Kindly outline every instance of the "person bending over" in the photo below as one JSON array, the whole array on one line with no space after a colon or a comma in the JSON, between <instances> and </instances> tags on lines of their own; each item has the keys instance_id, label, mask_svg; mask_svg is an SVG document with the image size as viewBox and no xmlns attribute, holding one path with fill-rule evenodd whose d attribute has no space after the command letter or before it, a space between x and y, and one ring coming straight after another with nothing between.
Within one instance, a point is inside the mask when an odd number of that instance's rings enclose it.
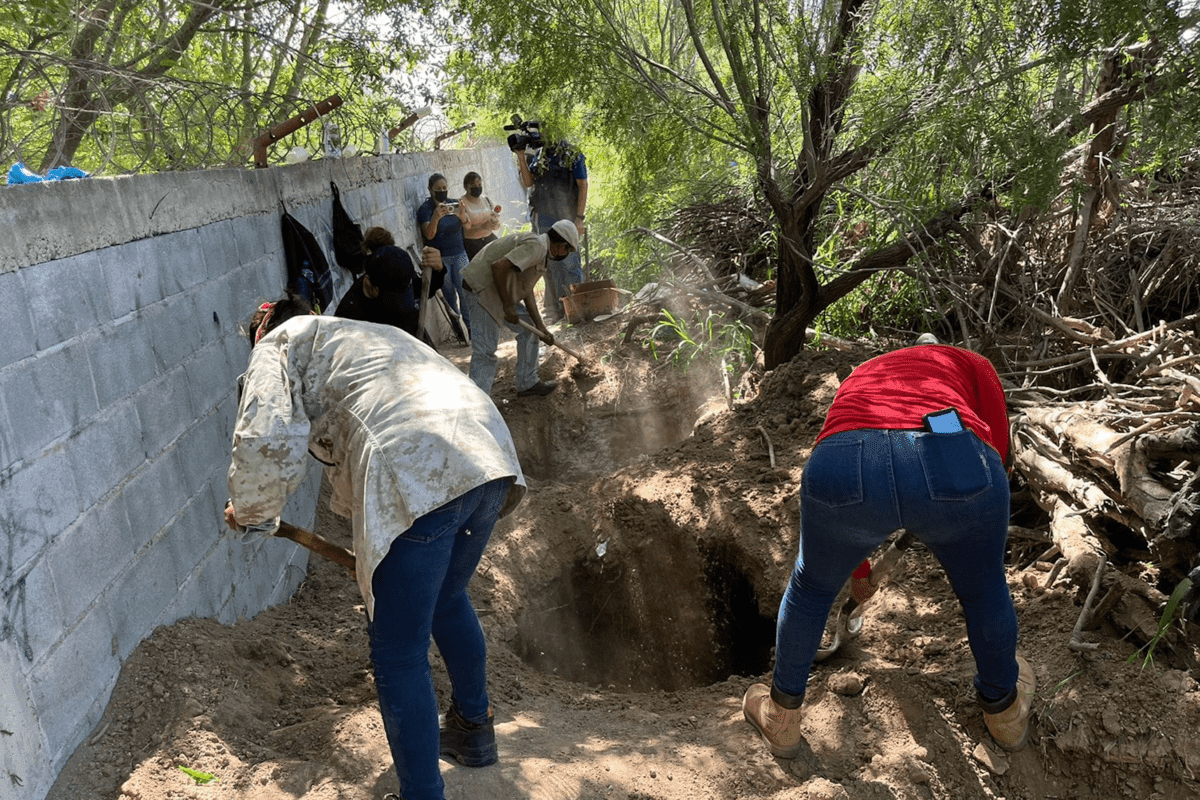
<instances>
[{"instance_id":1,"label":"person bending over","mask_svg":"<svg viewBox=\"0 0 1200 800\"><path fill-rule=\"evenodd\" d=\"M557 387L557 381L540 381L538 376L539 352L538 338L551 345L555 341L538 312L534 288L539 279L545 275L548 263L565 258L578 247L578 236L575 226L566 220L559 220L545 235L525 232L503 237L488 245L473 258L463 276L468 306L471 310L471 379L483 392L491 392L497 365L496 350L502 322L517 334L517 360L515 374L518 396L547 395ZM537 333L519 325L519 319L536 328Z\"/></svg>"},{"instance_id":2,"label":"person bending over","mask_svg":"<svg viewBox=\"0 0 1200 800\"><path fill-rule=\"evenodd\" d=\"M1009 445L1005 397L995 369L979 354L953 347L926 343L879 356L857 367L840 387L802 476L798 557L779 610L772 685L753 684L744 695L743 713L778 758L795 758L803 748L802 707L808 677L834 597L855 568L894 531L902 528L924 543L939 560L962 606L977 673L974 682L987 729L999 745L1013 751L1026 745L1035 678L1031 665L1017 654L1018 622L1006 580L1004 561L1010 494L1005 466Z\"/></svg>"},{"instance_id":3,"label":"person bending over","mask_svg":"<svg viewBox=\"0 0 1200 800\"><path fill-rule=\"evenodd\" d=\"M419 338L419 298L422 277L406 251L396 246L392 234L383 227L371 227L363 234L364 272L345 293L334 312L334 316L368 322L391 325ZM427 301L442 285L445 273L438 250L427 246L423 250L423 266L432 269ZM426 334L423 340L432 346L432 342Z\"/></svg>"},{"instance_id":4,"label":"person bending over","mask_svg":"<svg viewBox=\"0 0 1200 800\"><path fill-rule=\"evenodd\" d=\"M311 314L304 302L287 299L263 305L251 320L252 349L234 431L226 522L232 527L272 532L288 497L303 482L309 453L324 464L332 488L331 509L352 520L357 582L365 602L370 648L383 723L404 800L445 800L438 753L475 768L496 762L497 750L487 687L485 638L466 589L497 520L512 511L525 494L525 482L510 433L493 402L446 359L395 327ZM443 658L453 686L449 708L440 730L428 654L431 635Z\"/></svg>"}]
</instances>

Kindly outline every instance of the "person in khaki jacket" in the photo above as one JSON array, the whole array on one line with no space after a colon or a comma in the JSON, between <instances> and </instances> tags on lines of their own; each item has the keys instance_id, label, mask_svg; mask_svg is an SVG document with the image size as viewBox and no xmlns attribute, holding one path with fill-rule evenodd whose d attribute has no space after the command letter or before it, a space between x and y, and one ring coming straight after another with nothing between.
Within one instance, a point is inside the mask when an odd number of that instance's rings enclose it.
<instances>
[{"instance_id":1,"label":"person in khaki jacket","mask_svg":"<svg viewBox=\"0 0 1200 800\"><path fill-rule=\"evenodd\" d=\"M541 381L538 375L539 351L538 338L550 346L555 342L538 311L534 288L546 272L549 262L561 260L577 250L579 242L576 226L568 220L561 220L543 235L526 232L503 237L489 244L472 259L464 272L464 282L470 327L472 353L469 372L471 380L486 393L490 393L494 381L497 364L496 352L501 324L506 325L517 334L516 388L519 397L547 395L556 389L557 381ZM519 321L532 325L538 333L521 326Z\"/></svg>"},{"instance_id":2,"label":"person in khaki jacket","mask_svg":"<svg viewBox=\"0 0 1200 800\"><path fill-rule=\"evenodd\" d=\"M485 637L466 589L498 519L514 510L527 489L509 430L492 401L447 360L416 338L393 326L311 314L306 302L288 298L260 306L250 323L251 352L233 436L225 522L246 536L272 534L289 496L304 480L311 457L323 463L332 489L331 510L352 520L356 580L363 597L381 716L400 785L404 800L445 800L439 755L473 768L496 763L498 756L487 678ZM440 721L428 656L431 636L444 660L452 688L448 709Z\"/></svg>"}]
</instances>

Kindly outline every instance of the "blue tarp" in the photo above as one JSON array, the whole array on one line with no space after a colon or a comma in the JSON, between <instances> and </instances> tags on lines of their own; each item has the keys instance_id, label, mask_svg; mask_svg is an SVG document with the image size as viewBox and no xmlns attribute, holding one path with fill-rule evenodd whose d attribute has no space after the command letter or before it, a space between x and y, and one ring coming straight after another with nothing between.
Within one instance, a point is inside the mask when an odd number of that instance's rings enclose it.
<instances>
[{"instance_id":1,"label":"blue tarp","mask_svg":"<svg viewBox=\"0 0 1200 800\"><path fill-rule=\"evenodd\" d=\"M31 171L22 163L18 162L11 167L7 176L7 185L74 179L90 177L88 173L70 166L55 167L49 170L45 176L41 176Z\"/></svg>"}]
</instances>

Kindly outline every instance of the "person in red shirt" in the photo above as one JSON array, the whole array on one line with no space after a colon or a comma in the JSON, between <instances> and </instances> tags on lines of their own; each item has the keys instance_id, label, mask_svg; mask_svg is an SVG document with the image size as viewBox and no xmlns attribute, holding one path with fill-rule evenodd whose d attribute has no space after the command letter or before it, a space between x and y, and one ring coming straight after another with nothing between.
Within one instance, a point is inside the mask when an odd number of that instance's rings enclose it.
<instances>
[{"instance_id":1,"label":"person in red shirt","mask_svg":"<svg viewBox=\"0 0 1200 800\"><path fill-rule=\"evenodd\" d=\"M857 367L839 388L802 477L799 554L779 611L773 685L753 684L744 695L743 712L778 758L795 758L803 748L802 707L807 681L834 598L854 570L896 530L903 529L925 544L941 563L962 606L976 668L975 687L989 733L1004 749L1017 750L1026 745L1035 679L1031 666L1017 654L1017 620L1004 569L1010 495L1005 464L1010 450L1005 397L996 371L985 358L968 350L936 344L923 344L881 355Z\"/></svg>"}]
</instances>

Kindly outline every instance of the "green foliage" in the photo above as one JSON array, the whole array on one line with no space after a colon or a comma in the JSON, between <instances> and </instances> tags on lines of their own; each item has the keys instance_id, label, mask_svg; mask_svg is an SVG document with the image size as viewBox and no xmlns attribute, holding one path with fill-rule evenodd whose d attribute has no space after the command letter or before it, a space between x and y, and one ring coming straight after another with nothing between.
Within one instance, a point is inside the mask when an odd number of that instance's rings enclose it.
<instances>
[{"instance_id":1,"label":"green foliage","mask_svg":"<svg viewBox=\"0 0 1200 800\"><path fill-rule=\"evenodd\" d=\"M1136 652L1128 657L1126 662L1132 664L1140 659L1142 670L1153 663L1154 650L1164 637L1175 619L1176 614L1184 597L1192 587L1193 583L1190 578L1183 578L1173 591L1161 614L1155 635Z\"/></svg>"},{"instance_id":2,"label":"green foliage","mask_svg":"<svg viewBox=\"0 0 1200 800\"><path fill-rule=\"evenodd\" d=\"M215 775L194 769L181 765L177 765L178 769L186 774L190 777L198 784L203 785L215 781L216 777Z\"/></svg>"},{"instance_id":3,"label":"green foliage","mask_svg":"<svg viewBox=\"0 0 1200 800\"><path fill-rule=\"evenodd\" d=\"M843 209L869 224L863 247L885 243L944 206L988 185L1008 204L1047 207L1059 192L1063 157L1087 132L1062 125L1089 101L1102 48L1179 29L1171 6L1158 0L1092 2L980 3L891 0L863 4L843 48L835 17L840 4L799 5L767 0L704 4L634 0L584 0L567 8L461 0L475 48L455 62L463 96L522 101L579 123L592 166L603 164L602 211L604 251L623 263L625 285L652 277L655 260L642 242L620 238L630 227L653 224L665 209L745 186L760 192L774 181L785 198L811 176L812 158L836 158L856 147L871 148L870 168L849 174L830 188L829 198L845 205L836 213L817 208L813 245L829 244L814 257L822 269L844 269L846 253L828 238L846 230ZM828 142L813 140L811 92L820 79L836 74L846 58L859 66ZM1164 153L1152 160L1160 164L1190 140L1170 137L1169 116L1162 112L1134 120ZM1192 77L1175 97L1176 115L1196 90ZM761 125L752 108L769 109ZM1181 48L1174 63L1188 59Z\"/></svg>"},{"instance_id":4,"label":"green foliage","mask_svg":"<svg viewBox=\"0 0 1200 800\"><path fill-rule=\"evenodd\" d=\"M368 2L351 3L332 13L329 0L300 5L284 0L272 0L247 7L230 0L169 0L96 5L86 14L57 0L42 0L0 9L0 77L9 103L0 110L0 157L7 162L20 160L36 171L66 162L92 172L135 172L249 162L248 139L329 95L340 94L346 105L327 119L352 128L355 113L372 114L371 127L401 116L393 70L424 49L397 35L380 35L384 29L371 21ZM311 125L292 135L292 142L319 147L321 125ZM371 145L359 140L360 150Z\"/></svg>"},{"instance_id":5,"label":"green foliage","mask_svg":"<svg viewBox=\"0 0 1200 800\"><path fill-rule=\"evenodd\" d=\"M668 357L685 372L698 358L713 363L724 363L727 370L735 374L754 361L753 331L741 320L730 320L722 314L709 310L702 315L698 313L689 319L672 313L664 307L659 321L648 333L646 341L655 359ZM666 348L665 342L670 342L669 354L660 351Z\"/></svg>"},{"instance_id":6,"label":"green foliage","mask_svg":"<svg viewBox=\"0 0 1200 800\"><path fill-rule=\"evenodd\" d=\"M926 291L919 278L898 272L882 272L873 277L824 310L815 321L814 328L820 332L843 338L859 337L869 332L874 336L876 325L905 331L928 330L942 315L930 312Z\"/></svg>"}]
</instances>

